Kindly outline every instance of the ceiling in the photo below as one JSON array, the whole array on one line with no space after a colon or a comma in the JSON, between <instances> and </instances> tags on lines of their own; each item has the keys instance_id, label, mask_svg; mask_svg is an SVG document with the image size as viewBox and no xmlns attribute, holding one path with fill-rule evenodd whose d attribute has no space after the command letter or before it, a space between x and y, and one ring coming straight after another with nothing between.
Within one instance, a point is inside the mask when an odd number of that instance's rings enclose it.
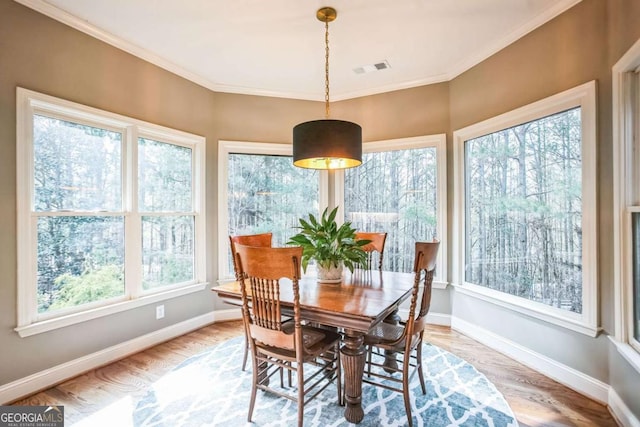
<instances>
[{"instance_id":1,"label":"ceiling","mask_svg":"<svg viewBox=\"0 0 640 427\"><path fill-rule=\"evenodd\" d=\"M16 0L16 1L215 91L316 100L324 100L324 24L315 18L316 9L332 5L339 14L329 26L331 100L341 100L450 80L458 75L574 5L580 0L348 0L181 0ZM390 68L368 73L355 73L356 67L369 68L386 60Z\"/></svg>"}]
</instances>

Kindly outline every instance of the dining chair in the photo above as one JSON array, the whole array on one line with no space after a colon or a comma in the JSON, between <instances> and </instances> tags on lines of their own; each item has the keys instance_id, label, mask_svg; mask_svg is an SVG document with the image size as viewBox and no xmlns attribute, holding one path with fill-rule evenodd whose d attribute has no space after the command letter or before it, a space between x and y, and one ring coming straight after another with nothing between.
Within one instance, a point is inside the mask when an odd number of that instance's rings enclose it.
<instances>
[{"instance_id":1,"label":"dining chair","mask_svg":"<svg viewBox=\"0 0 640 427\"><path fill-rule=\"evenodd\" d=\"M363 382L377 386L403 394L405 408L409 427L413 425L411 411L409 383L414 374L418 373L422 392L426 395L422 362L422 351L424 330L426 325L426 318L430 305L433 277L439 245L439 241L415 243L414 280L409 310L408 319L397 325L382 322L375 326L364 338L364 344L367 349L367 377L363 377ZM382 352L388 353L397 353L399 357L397 368L379 363L373 359L372 355L385 356ZM421 292L419 311L416 316L417 298ZM372 372L372 367L382 368ZM393 375L400 372L400 378ZM399 388L392 383L400 384ZM383 384L382 380L390 380Z\"/></svg>"},{"instance_id":2,"label":"dining chair","mask_svg":"<svg viewBox=\"0 0 640 427\"><path fill-rule=\"evenodd\" d=\"M361 247L367 254L367 264L364 266L360 266L364 269L370 270L373 268L374 254L377 251L378 263L378 270L382 271L383 258L385 245L387 234L386 232L355 232L355 240L368 240L371 242Z\"/></svg>"},{"instance_id":3,"label":"dining chair","mask_svg":"<svg viewBox=\"0 0 640 427\"><path fill-rule=\"evenodd\" d=\"M243 318L247 327L253 365L252 388L247 421L251 422L257 389L264 390L297 402L298 426L302 427L304 406L335 380L337 387L338 404L342 405L341 371L339 347L341 336L333 331L302 325L300 309L299 280L301 272L302 247L268 248L251 247L235 244L236 260L240 277ZM293 322L283 322L280 294L293 295ZM283 370L287 370L290 388L292 372L296 375L296 393L284 387L282 379ZM271 385L269 380L276 372L280 372L280 387Z\"/></svg>"},{"instance_id":4,"label":"dining chair","mask_svg":"<svg viewBox=\"0 0 640 427\"><path fill-rule=\"evenodd\" d=\"M235 244L258 247L272 247L272 233L268 233L265 233L246 235L229 236L230 246L233 261L234 273L237 281L241 280L240 279L235 257ZM245 332L245 344L242 365L242 371L246 370L247 357L248 359L249 344L246 331Z\"/></svg>"}]
</instances>

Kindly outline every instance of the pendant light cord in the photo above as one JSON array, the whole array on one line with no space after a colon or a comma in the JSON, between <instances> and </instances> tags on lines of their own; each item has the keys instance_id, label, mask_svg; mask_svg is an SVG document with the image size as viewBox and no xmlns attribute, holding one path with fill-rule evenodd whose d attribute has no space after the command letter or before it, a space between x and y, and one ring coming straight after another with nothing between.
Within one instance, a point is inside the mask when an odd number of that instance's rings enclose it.
<instances>
[{"instance_id":1,"label":"pendant light cord","mask_svg":"<svg viewBox=\"0 0 640 427\"><path fill-rule=\"evenodd\" d=\"M325 119L328 119L330 115L330 108L329 104L330 100L329 93L329 22L327 19L325 22Z\"/></svg>"}]
</instances>

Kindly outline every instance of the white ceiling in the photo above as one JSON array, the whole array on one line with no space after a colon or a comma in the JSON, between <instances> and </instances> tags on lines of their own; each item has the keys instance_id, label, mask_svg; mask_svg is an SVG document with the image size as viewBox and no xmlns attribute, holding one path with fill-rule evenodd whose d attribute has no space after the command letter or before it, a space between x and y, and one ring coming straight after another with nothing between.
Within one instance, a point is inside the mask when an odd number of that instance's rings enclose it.
<instances>
[{"instance_id":1,"label":"white ceiling","mask_svg":"<svg viewBox=\"0 0 640 427\"><path fill-rule=\"evenodd\" d=\"M318 100L324 100L324 24L315 18L316 10L324 6L334 7L338 13L337 19L329 25L331 100L340 100L449 80L576 4L579 0L333 0L50 0L15 0L215 91ZM390 69L357 75L354 68L375 64L385 60L390 64Z\"/></svg>"}]
</instances>

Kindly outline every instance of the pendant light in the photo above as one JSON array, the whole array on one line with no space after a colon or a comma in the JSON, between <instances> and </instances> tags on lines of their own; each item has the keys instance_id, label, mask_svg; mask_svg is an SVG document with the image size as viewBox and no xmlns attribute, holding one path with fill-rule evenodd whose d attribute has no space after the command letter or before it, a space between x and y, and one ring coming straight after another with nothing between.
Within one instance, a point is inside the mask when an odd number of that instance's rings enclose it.
<instances>
[{"instance_id":1,"label":"pendant light","mask_svg":"<svg viewBox=\"0 0 640 427\"><path fill-rule=\"evenodd\" d=\"M317 19L325 23L325 119L310 121L298 124L293 129L293 162L296 167L315 169L344 169L359 166L362 162L362 128L357 124L348 121L329 119L330 108L329 103L329 23L336 19L337 13L335 9L329 7L325 7L318 10L316 14Z\"/></svg>"}]
</instances>

